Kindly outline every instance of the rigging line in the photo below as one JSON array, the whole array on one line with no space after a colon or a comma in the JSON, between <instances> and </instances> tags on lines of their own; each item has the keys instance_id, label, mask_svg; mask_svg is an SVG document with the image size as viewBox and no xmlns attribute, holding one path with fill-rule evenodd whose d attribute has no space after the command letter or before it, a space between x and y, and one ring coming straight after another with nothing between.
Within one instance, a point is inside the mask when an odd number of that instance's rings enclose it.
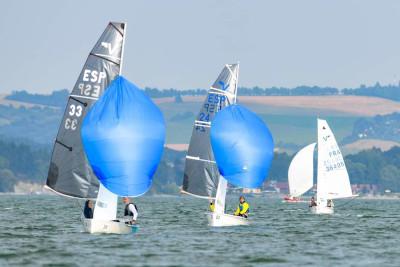
<instances>
[{"instance_id":1,"label":"rigging line","mask_svg":"<svg viewBox=\"0 0 400 267\"><path fill-rule=\"evenodd\" d=\"M116 26L112 23L110 23L113 28L119 32L121 36L125 36L124 35L117 27L118 26ZM125 23L120 23L123 25L125 25Z\"/></svg>"},{"instance_id":2,"label":"rigging line","mask_svg":"<svg viewBox=\"0 0 400 267\"><path fill-rule=\"evenodd\" d=\"M90 53L91 56L94 56L99 58L110 62L114 64L119 66L120 64L112 60L111 60L104 56L98 55L100 54Z\"/></svg>"},{"instance_id":3,"label":"rigging line","mask_svg":"<svg viewBox=\"0 0 400 267\"><path fill-rule=\"evenodd\" d=\"M85 102L81 101L73 96L70 96L70 99L72 99L80 103L86 107L87 106L87 102Z\"/></svg>"},{"instance_id":4,"label":"rigging line","mask_svg":"<svg viewBox=\"0 0 400 267\"><path fill-rule=\"evenodd\" d=\"M70 151L72 151L72 147L68 146L61 142L57 140L55 142L61 145L66 148Z\"/></svg>"}]
</instances>

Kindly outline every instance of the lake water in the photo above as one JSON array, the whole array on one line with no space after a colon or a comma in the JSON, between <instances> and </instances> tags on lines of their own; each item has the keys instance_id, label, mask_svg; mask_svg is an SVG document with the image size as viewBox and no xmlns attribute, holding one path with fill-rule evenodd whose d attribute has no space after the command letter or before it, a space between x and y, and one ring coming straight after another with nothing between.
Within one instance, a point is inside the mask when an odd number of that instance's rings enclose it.
<instances>
[{"instance_id":1,"label":"lake water","mask_svg":"<svg viewBox=\"0 0 400 267\"><path fill-rule=\"evenodd\" d=\"M76 201L56 196L27 196L1 195L0 200L0 265L71 266L262 266L400 266L400 221L398 200L359 200L336 202L336 210L334 215L313 215L309 213L305 203L293 204L283 204L280 200L262 197L250 198L253 225L245 227L213 228L208 227L204 213L207 207L207 202L189 197L144 197L137 199L140 216L140 227L136 233L128 235L93 235L82 232L79 207ZM229 212L233 210L237 198L230 198L228 208Z\"/></svg>"}]
</instances>

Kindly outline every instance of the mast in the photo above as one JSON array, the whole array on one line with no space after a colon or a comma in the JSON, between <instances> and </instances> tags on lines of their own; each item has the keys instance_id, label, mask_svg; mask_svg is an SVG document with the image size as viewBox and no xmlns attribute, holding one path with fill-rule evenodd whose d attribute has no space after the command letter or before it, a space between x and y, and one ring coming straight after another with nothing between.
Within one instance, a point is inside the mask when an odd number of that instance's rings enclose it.
<instances>
[{"instance_id":1,"label":"mast","mask_svg":"<svg viewBox=\"0 0 400 267\"><path fill-rule=\"evenodd\" d=\"M219 179L215 200L215 213L220 214L226 213L225 212L225 206L227 189L228 185L228 181L221 175L220 174ZM234 78L234 83L235 87L234 94L234 99L233 104L236 104L237 100L238 76L239 78L239 61L237 64L236 72L236 76L232 71L230 68L229 70Z\"/></svg>"},{"instance_id":2,"label":"mast","mask_svg":"<svg viewBox=\"0 0 400 267\"><path fill-rule=\"evenodd\" d=\"M87 59L75 85L69 97L62 121L55 141L47 180L45 187L63 195L79 198L96 198L99 187L99 183L90 166L83 150L81 136L80 132L82 123L88 111L96 101L100 98L104 91L115 77L120 73L125 32L125 24L110 22L99 39L91 51Z\"/></svg>"},{"instance_id":3,"label":"mast","mask_svg":"<svg viewBox=\"0 0 400 267\"><path fill-rule=\"evenodd\" d=\"M182 192L191 195L202 198L211 199L215 198L217 186L219 181L219 173L214 158L210 142L210 133L211 123L216 113L225 107L236 102L238 64L226 64L218 77L210 88L199 113L196 118L193 129L185 164L184 177L183 181Z\"/></svg>"}]
</instances>

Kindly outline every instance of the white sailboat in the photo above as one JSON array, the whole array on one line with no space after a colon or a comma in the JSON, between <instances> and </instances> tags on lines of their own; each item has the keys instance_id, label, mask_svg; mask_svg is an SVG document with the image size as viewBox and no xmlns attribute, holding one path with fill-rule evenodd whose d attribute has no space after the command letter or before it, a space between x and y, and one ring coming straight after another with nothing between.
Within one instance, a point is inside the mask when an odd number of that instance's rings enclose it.
<instances>
[{"instance_id":1,"label":"white sailboat","mask_svg":"<svg viewBox=\"0 0 400 267\"><path fill-rule=\"evenodd\" d=\"M349 198L353 197L350 181L343 157L335 138L326 120L318 119L318 158L317 181L317 195L316 206L311 207L311 212L318 214L332 214L334 211L334 207L333 200L336 199Z\"/></svg>"},{"instance_id":2,"label":"white sailboat","mask_svg":"<svg viewBox=\"0 0 400 267\"><path fill-rule=\"evenodd\" d=\"M285 202L290 203L295 203L302 202L300 199L301 196L313 187L313 170L314 166L313 161L313 156L316 143L312 143L301 149L294 157L291 162L289 166L288 173L289 196L284 198Z\"/></svg>"},{"instance_id":3,"label":"white sailboat","mask_svg":"<svg viewBox=\"0 0 400 267\"><path fill-rule=\"evenodd\" d=\"M88 111L103 94L106 89L115 78L121 74L121 70L125 38L126 24L110 22L91 51L87 59L76 83L69 97L67 105L54 145L48 176L45 188L61 195L73 198L97 200L95 206L92 219L83 219L84 231L91 233L117 233L122 234L131 232L132 228L121 220L117 223L117 206L118 196L100 184L89 163L82 146L81 131L82 123Z\"/></svg>"},{"instance_id":4,"label":"white sailboat","mask_svg":"<svg viewBox=\"0 0 400 267\"><path fill-rule=\"evenodd\" d=\"M208 222L210 226L221 226L246 225L249 223L247 219L233 215L225 214L225 201L227 188L228 184L226 179L220 175L215 161L210 142L210 130L212 121L217 112L229 105L236 103L239 68L239 64L226 64L214 84L210 87L209 91L195 122L189 147L186 159L182 192L197 197L210 200L214 202L214 211L207 213Z\"/></svg>"},{"instance_id":5,"label":"white sailboat","mask_svg":"<svg viewBox=\"0 0 400 267\"><path fill-rule=\"evenodd\" d=\"M333 200L338 199L355 197L353 196L349 178L342 154L339 148L335 138L326 120L317 119L318 137L318 144L317 155L318 159L317 178L317 189L316 204L310 207L312 213L319 214L333 214L334 210L334 205ZM313 158L315 143L305 147L296 155L291 164L289 170L289 179L291 194L295 196L301 195L307 191L312 187L313 167Z\"/></svg>"}]
</instances>

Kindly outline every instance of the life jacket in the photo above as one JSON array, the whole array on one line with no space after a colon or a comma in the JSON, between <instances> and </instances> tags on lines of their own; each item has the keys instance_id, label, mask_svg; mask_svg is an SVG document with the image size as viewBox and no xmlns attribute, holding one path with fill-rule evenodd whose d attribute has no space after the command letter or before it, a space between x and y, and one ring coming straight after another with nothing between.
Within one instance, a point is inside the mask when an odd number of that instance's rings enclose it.
<instances>
[{"instance_id":1,"label":"life jacket","mask_svg":"<svg viewBox=\"0 0 400 267\"><path fill-rule=\"evenodd\" d=\"M128 203L125 207L124 216L133 216L133 214L129 209L129 205L132 205L130 204L134 205L134 206L137 212L138 210L138 209L136 205L132 203Z\"/></svg>"},{"instance_id":2,"label":"life jacket","mask_svg":"<svg viewBox=\"0 0 400 267\"><path fill-rule=\"evenodd\" d=\"M85 203L84 212L84 217L88 219L92 219L93 217L93 210L89 207L87 203Z\"/></svg>"},{"instance_id":3,"label":"life jacket","mask_svg":"<svg viewBox=\"0 0 400 267\"><path fill-rule=\"evenodd\" d=\"M249 207L248 208L246 212L249 213L250 209L250 207L248 203L247 202L243 202L243 204L241 203L239 203L239 206L240 212L243 211L244 207L245 206Z\"/></svg>"}]
</instances>

